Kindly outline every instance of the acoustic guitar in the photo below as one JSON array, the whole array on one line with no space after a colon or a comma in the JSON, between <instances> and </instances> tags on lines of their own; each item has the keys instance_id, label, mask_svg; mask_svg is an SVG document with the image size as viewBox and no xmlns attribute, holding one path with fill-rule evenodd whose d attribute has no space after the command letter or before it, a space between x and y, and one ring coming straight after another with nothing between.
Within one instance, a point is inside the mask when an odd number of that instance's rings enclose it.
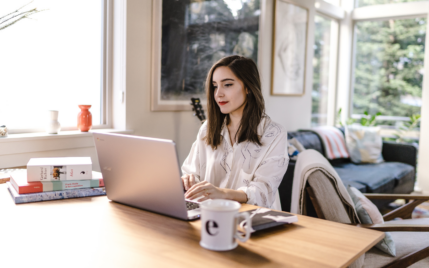
<instances>
[{"instance_id":1,"label":"acoustic guitar","mask_svg":"<svg viewBox=\"0 0 429 268\"><path fill-rule=\"evenodd\" d=\"M202 124L206 121L206 119L203 108L202 107L201 102L199 98L191 98L191 104L193 108L192 109L195 113L194 112L194 116L198 117Z\"/></svg>"}]
</instances>

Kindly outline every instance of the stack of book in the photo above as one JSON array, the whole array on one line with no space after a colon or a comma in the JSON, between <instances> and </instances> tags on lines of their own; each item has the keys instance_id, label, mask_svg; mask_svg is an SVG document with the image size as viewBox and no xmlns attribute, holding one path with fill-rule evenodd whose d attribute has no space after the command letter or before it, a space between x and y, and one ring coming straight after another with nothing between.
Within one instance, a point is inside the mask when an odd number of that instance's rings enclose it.
<instances>
[{"instance_id":1,"label":"stack of book","mask_svg":"<svg viewBox=\"0 0 429 268\"><path fill-rule=\"evenodd\" d=\"M10 173L10 181L6 183L9 191L13 199L16 204L42 201L83 197L96 196L105 195L104 183L101 172L92 171L92 163L90 157L66 157L62 158L31 158L27 165L27 170Z\"/></svg>"}]
</instances>

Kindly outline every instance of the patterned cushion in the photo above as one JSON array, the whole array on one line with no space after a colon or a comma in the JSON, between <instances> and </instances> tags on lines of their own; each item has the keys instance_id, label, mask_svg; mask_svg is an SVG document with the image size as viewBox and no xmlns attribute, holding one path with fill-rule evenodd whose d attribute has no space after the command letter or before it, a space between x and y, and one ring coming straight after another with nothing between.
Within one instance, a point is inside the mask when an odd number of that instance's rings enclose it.
<instances>
[{"instance_id":1,"label":"patterned cushion","mask_svg":"<svg viewBox=\"0 0 429 268\"><path fill-rule=\"evenodd\" d=\"M383 217L374 204L366 197L355 188L353 187L348 187L348 191L355 205L355 208L360 219L363 224L380 224L384 223ZM396 249L395 244L390 233L385 231L385 238L378 243L375 247L388 254L392 256L396 256Z\"/></svg>"},{"instance_id":2,"label":"patterned cushion","mask_svg":"<svg viewBox=\"0 0 429 268\"><path fill-rule=\"evenodd\" d=\"M352 125L346 127L346 133L345 138L350 156L352 162L357 163L380 163L384 161L382 155L382 148L383 142L380 133L380 127L367 127L359 125Z\"/></svg>"},{"instance_id":3,"label":"patterned cushion","mask_svg":"<svg viewBox=\"0 0 429 268\"><path fill-rule=\"evenodd\" d=\"M293 139L288 139L288 143L292 145L296 148L299 153L307 149L295 138L291 138Z\"/></svg>"},{"instance_id":4,"label":"patterned cushion","mask_svg":"<svg viewBox=\"0 0 429 268\"><path fill-rule=\"evenodd\" d=\"M290 160L292 160L296 161L299 153L305 150L305 149L301 143L295 138L291 138L293 139L288 139L288 153Z\"/></svg>"},{"instance_id":5,"label":"patterned cushion","mask_svg":"<svg viewBox=\"0 0 429 268\"><path fill-rule=\"evenodd\" d=\"M299 152L296 147L289 142L289 139L288 141L288 155L290 160L294 160L295 162L297 159L297 155L298 157Z\"/></svg>"},{"instance_id":6,"label":"patterned cushion","mask_svg":"<svg viewBox=\"0 0 429 268\"><path fill-rule=\"evenodd\" d=\"M322 146L322 144L317 134L307 131L301 131L297 132L288 132L288 139L296 138L306 149L313 149L321 153L322 154L324 154L324 150Z\"/></svg>"}]
</instances>

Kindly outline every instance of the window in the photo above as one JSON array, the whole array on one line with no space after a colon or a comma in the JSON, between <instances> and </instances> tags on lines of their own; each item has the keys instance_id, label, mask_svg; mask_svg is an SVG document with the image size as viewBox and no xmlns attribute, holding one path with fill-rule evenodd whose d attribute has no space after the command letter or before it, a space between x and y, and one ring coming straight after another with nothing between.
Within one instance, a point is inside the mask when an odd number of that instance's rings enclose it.
<instances>
[{"instance_id":1,"label":"window","mask_svg":"<svg viewBox=\"0 0 429 268\"><path fill-rule=\"evenodd\" d=\"M412 2L423 1L427 1L425 0L357 0L357 6L360 7L368 6L372 5L389 4L399 3Z\"/></svg>"},{"instance_id":2,"label":"window","mask_svg":"<svg viewBox=\"0 0 429 268\"><path fill-rule=\"evenodd\" d=\"M338 33L338 24L335 20L319 15L315 15L315 38L313 64L313 79L312 102L312 126L327 125L328 123L329 106L335 106L331 99L335 93L335 70L337 37Z\"/></svg>"},{"instance_id":3,"label":"window","mask_svg":"<svg viewBox=\"0 0 429 268\"><path fill-rule=\"evenodd\" d=\"M23 7L22 12L36 7L43 11L33 15L30 19L24 19L9 27L0 31L1 41L0 57L1 61L0 68L1 77L0 82L0 125L5 124L10 130L29 129L43 130L48 120L48 110L59 110L59 120L63 129L69 127L76 127L79 109L77 104L92 104L93 126L102 124L103 95L102 91L103 15L104 1L96 1L76 0L70 1L40 0ZM7 14L28 3L28 0L2 1L0 5L0 17Z\"/></svg>"},{"instance_id":4,"label":"window","mask_svg":"<svg viewBox=\"0 0 429 268\"><path fill-rule=\"evenodd\" d=\"M379 21L365 21L356 23L356 46L353 105L353 114L363 114L366 110L370 115L379 112L384 116L408 117L414 114L420 114L422 99L422 85L424 61L426 26L426 18ZM383 124L392 124L396 122L383 122Z\"/></svg>"}]
</instances>

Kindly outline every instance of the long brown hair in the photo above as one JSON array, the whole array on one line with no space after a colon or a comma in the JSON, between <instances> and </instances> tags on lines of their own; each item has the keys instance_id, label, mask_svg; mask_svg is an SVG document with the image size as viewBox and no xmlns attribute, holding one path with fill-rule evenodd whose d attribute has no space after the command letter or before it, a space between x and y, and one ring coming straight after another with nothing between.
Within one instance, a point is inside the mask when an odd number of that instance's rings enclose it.
<instances>
[{"instance_id":1,"label":"long brown hair","mask_svg":"<svg viewBox=\"0 0 429 268\"><path fill-rule=\"evenodd\" d=\"M214 71L219 67L223 66L227 67L233 72L235 76L243 82L245 88L248 92L242 118L236 136L238 135L238 143L245 141L249 141L261 145L260 138L257 134L258 126L265 111L264 99L262 95L260 78L256 63L251 59L235 55L222 58L214 64L208 73L206 81L207 104L208 114L208 122L207 133L205 138L207 145L209 145L215 150L221 141L221 132L223 123L226 117L226 125L230 124L230 119L229 114L222 114L218 106L214 96L214 88L212 82Z\"/></svg>"}]
</instances>

